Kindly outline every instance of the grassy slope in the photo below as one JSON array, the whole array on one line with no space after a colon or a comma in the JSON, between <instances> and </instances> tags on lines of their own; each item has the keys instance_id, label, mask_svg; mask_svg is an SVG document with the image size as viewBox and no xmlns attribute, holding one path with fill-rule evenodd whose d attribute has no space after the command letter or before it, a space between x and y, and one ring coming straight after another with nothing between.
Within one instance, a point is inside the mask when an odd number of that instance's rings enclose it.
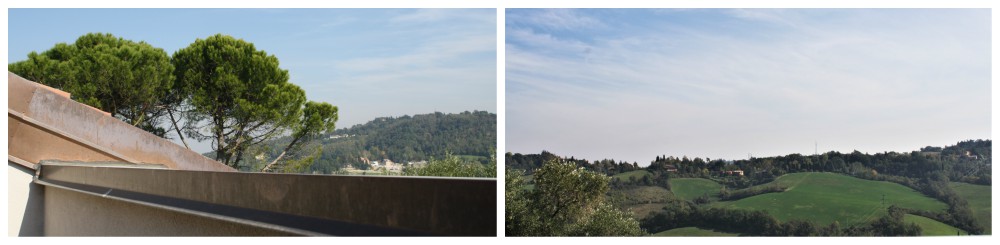
<instances>
[{"instance_id":1,"label":"grassy slope","mask_svg":"<svg viewBox=\"0 0 1000 245\"><path fill-rule=\"evenodd\" d=\"M664 188L657 186L639 186L639 187L622 190L627 199L626 202L636 204L649 203L661 203L665 202L669 199L673 199L674 197L672 193Z\"/></svg>"},{"instance_id":2,"label":"grassy slope","mask_svg":"<svg viewBox=\"0 0 1000 245\"><path fill-rule=\"evenodd\" d=\"M914 190L895 183L865 180L832 173L796 173L782 176L770 184L780 184L789 188L786 192L765 194L728 202L714 202L713 206L767 211L778 219L784 221L795 219L814 221L817 225L826 225L838 220L842 226L866 222L886 214L885 207L894 204L907 208L937 211L947 209L946 204L918 193ZM884 193L886 202L884 207L881 202Z\"/></svg>"},{"instance_id":3,"label":"grassy slope","mask_svg":"<svg viewBox=\"0 0 1000 245\"><path fill-rule=\"evenodd\" d=\"M699 178L673 178L669 180L671 189L676 196L685 200L692 200L707 193L712 200L718 200L717 196L721 188L721 185L711 180Z\"/></svg>"},{"instance_id":4,"label":"grassy slope","mask_svg":"<svg viewBox=\"0 0 1000 245\"><path fill-rule=\"evenodd\" d=\"M655 211L660 211L664 207L665 203L653 203L649 204L644 204L628 205L627 210L631 212L636 220L639 220L647 217Z\"/></svg>"},{"instance_id":5,"label":"grassy slope","mask_svg":"<svg viewBox=\"0 0 1000 245\"><path fill-rule=\"evenodd\" d=\"M717 237L738 236L738 234L728 233L702 229L694 227L683 227L660 232L652 234L651 236L655 236L686 237Z\"/></svg>"},{"instance_id":6,"label":"grassy slope","mask_svg":"<svg viewBox=\"0 0 1000 245\"><path fill-rule=\"evenodd\" d=\"M991 234L991 186L969 184L967 183L953 182L949 184L958 194L958 195L967 200L972 211L977 220L977 222L985 228L985 234Z\"/></svg>"},{"instance_id":7,"label":"grassy slope","mask_svg":"<svg viewBox=\"0 0 1000 245\"><path fill-rule=\"evenodd\" d=\"M635 171L631 171L617 174L612 177L621 181L627 181L629 180L629 176L635 176L636 180L641 180L643 176L650 175L652 174L645 170L633 170Z\"/></svg>"},{"instance_id":8,"label":"grassy slope","mask_svg":"<svg viewBox=\"0 0 1000 245\"><path fill-rule=\"evenodd\" d=\"M923 229L922 235L927 236L953 236L957 235L956 231L960 231L962 235L966 235L966 232L954 227L937 221L932 219L916 215L906 214L904 217L904 222L911 223L909 222L915 223Z\"/></svg>"},{"instance_id":9,"label":"grassy slope","mask_svg":"<svg viewBox=\"0 0 1000 245\"><path fill-rule=\"evenodd\" d=\"M621 190L621 194L625 199L623 200L636 218L642 218L649 214L649 212L661 209L664 202L675 198L670 191L658 186L642 186L638 187Z\"/></svg>"}]
</instances>

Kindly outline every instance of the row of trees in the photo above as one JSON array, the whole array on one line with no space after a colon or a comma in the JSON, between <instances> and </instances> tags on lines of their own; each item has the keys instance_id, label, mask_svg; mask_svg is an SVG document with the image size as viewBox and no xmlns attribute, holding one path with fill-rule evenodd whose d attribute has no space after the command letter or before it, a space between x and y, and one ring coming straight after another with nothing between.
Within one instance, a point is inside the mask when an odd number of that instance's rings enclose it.
<instances>
[{"instance_id":1,"label":"row of trees","mask_svg":"<svg viewBox=\"0 0 1000 245\"><path fill-rule=\"evenodd\" d=\"M724 186L720 189L719 197L720 201L728 201L742 199L748 197L769 193L784 192L787 188L783 186L775 184L771 184L773 185L768 185L751 187L743 189L730 190Z\"/></svg>"},{"instance_id":2,"label":"row of trees","mask_svg":"<svg viewBox=\"0 0 1000 245\"><path fill-rule=\"evenodd\" d=\"M924 147L920 151L904 152L888 152L869 154L856 151L846 154L834 151L808 156L799 154L728 161L719 159L708 159L665 156L657 156L647 168L651 171L665 171L670 167L676 170L671 175L681 177L693 177L710 178L725 170L743 170L752 184L767 183L775 177L787 173L813 171L848 173L857 173L860 166L877 173L916 178L924 178L933 173L941 173L955 181L987 185L991 184L991 140L968 140L959 142L955 145L944 147Z\"/></svg>"},{"instance_id":3,"label":"row of trees","mask_svg":"<svg viewBox=\"0 0 1000 245\"><path fill-rule=\"evenodd\" d=\"M679 200L675 200L666 205L662 210L642 220L641 227L649 231L662 231L685 227L695 227L752 236L919 236L923 232L920 227L912 223L904 223L903 218L905 211L894 206L888 207L888 214L866 224L843 227L837 221L825 226L817 225L809 221L797 220L791 220L784 222L779 221L765 211L715 208L703 208L690 202Z\"/></svg>"},{"instance_id":4,"label":"row of trees","mask_svg":"<svg viewBox=\"0 0 1000 245\"><path fill-rule=\"evenodd\" d=\"M530 154L512 153L508 152L505 156L505 166L510 168L523 170L530 175L534 170L539 168L549 161L565 161L586 169L591 172L602 173L608 176L631 171L644 169L646 168L639 167L637 163L629 163L612 159L596 160L592 162L582 159L578 159L571 157L564 159L547 151L542 151L542 154Z\"/></svg>"},{"instance_id":5,"label":"row of trees","mask_svg":"<svg viewBox=\"0 0 1000 245\"><path fill-rule=\"evenodd\" d=\"M289 82L288 71L280 68L276 57L256 48L252 43L221 34L198 40L170 56L164 51L144 42L137 42L101 33L90 33L79 37L73 44L61 43L42 53L31 52L26 60L9 64L8 70L25 78L71 93L74 100L108 112L114 117L161 137L167 137L170 130L187 146L187 139L211 142L215 159L227 165L244 170L268 170L278 164L284 154L279 155L262 169L247 169L243 163L247 150L267 140L290 133L293 140L282 149L286 152L295 150L295 146L333 129L338 118L337 107L324 102L307 101L303 89Z\"/></svg>"}]
</instances>

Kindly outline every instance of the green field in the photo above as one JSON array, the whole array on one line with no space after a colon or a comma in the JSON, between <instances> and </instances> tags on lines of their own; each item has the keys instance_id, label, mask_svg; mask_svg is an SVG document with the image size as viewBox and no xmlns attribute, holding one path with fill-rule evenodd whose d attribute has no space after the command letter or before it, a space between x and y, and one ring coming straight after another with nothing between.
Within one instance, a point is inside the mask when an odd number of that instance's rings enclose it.
<instances>
[{"instance_id":1,"label":"green field","mask_svg":"<svg viewBox=\"0 0 1000 245\"><path fill-rule=\"evenodd\" d=\"M967 232L966 232L954 227L926 217L909 214L904 215L904 222L909 223L914 223L921 227L923 236L954 236L959 234L958 231L962 235L967 235Z\"/></svg>"},{"instance_id":2,"label":"green field","mask_svg":"<svg viewBox=\"0 0 1000 245\"><path fill-rule=\"evenodd\" d=\"M620 181L628 181L630 176L634 176L636 180L641 180L643 176L649 176L653 175L649 172L645 170L633 170L635 171L631 171L617 174L613 176L614 179L618 179Z\"/></svg>"},{"instance_id":3,"label":"green field","mask_svg":"<svg viewBox=\"0 0 1000 245\"><path fill-rule=\"evenodd\" d=\"M702 229L694 227L683 227L664 231L652 234L651 236L658 236L681 237L727 237L738 236L738 234L730 233L720 232L709 230Z\"/></svg>"},{"instance_id":4,"label":"green field","mask_svg":"<svg viewBox=\"0 0 1000 245\"><path fill-rule=\"evenodd\" d=\"M991 186L970 184L957 182L950 183L950 187L954 189L958 195L967 200L976 220L984 229L984 234L991 234Z\"/></svg>"},{"instance_id":5,"label":"green field","mask_svg":"<svg viewBox=\"0 0 1000 245\"><path fill-rule=\"evenodd\" d=\"M671 178L669 181L671 189L676 196L685 200L693 200L707 193L711 200L718 200L718 194L722 186L716 182L708 179L698 178Z\"/></svg>"},{"instance_id":6,"label":"green field","mask_svg":"<svg viewBox=\"0 0 1000 245\"><path fill-rule=\"evenodd\" d=\"M828 225L836 220L843 226L868 222L884 215L888 206L894 204L906 208L936 211L946 210L946 204L921 194L912 189L895 183L865 180L843 175L830 173L796 173L784 175L767 185L778 184L789 188L784 192L763 194L734 201L713 203L712 206L753 210L765 210L781 221L795 219L811 221L818 225ZM881 203L884 194L885 204Z\"/></svg>"}]
</instances>

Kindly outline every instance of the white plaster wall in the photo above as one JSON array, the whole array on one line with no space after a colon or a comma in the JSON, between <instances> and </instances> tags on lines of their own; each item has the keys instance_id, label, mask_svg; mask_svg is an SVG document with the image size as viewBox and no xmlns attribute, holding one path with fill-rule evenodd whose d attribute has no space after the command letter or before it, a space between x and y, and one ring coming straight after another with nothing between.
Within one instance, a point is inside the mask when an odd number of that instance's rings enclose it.
<instances>
[{"instance_id":1,"label":"white plaster wall","mask_svg":"<svg viewBox=\"0 0 1000 245\"><path fill-rule=\"evenodd\" d=\"M26 208L28 204L30 193L30 186L32 179L34 173L29 171L31 170L12 162L8 161L7 175L8 197L8 236L20 236L22 228L22 223L24 220ZM36 222L41 222L41 217L37 217Z\"/></svg>"}]
</instances>

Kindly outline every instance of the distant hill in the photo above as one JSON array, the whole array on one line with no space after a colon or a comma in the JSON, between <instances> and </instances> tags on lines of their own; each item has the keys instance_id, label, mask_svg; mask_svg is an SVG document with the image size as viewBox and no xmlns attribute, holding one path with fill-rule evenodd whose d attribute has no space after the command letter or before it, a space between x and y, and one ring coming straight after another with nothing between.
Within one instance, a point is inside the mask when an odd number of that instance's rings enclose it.
<instances>
[{"instance_id":1,"label":"distant hill","mask_svg":"<svg viewBox=\"0 0 1000 245\"><path fill-rule=\"evenodd\" d=\"M819 235L868 236L881 235L914 235L991 234L990 192L992 181L992 140L963 140L951 146L929 146L909 152L845 153L834 151L812 155L792 154L780 156L734 160L657 156L647 167L640 167L635 163L617 162L610 159L591 161L560 156L544 151L540 154L505 153L506 168L524 170L526 177L550 160L557 159L575 164L581 168L609 176L607 195L631 210L640 220L642 228L654 232L694 226L698 228L750 235L792 235L796 236ZM798 227L796 231L774 229L780 222L782 227ZM768 222L772 223L768 229L743 229L749 227L765 227ZM903 227L908 222L918 223L910 228Z\"/></svg>"},{"instance_id":2,"label":"distant hill","mask_svg":"<svg viewBox=\"0 0 1000 245\"><path fill-rule=\"evenodd\" d=\"M425 161L432 158L439 159L449 152L469 161L485 163L496 144L496 114L484 111L465 112L459 113L437 113L395 117L383 117L347 128L338 129L303 147L305 152L315 149L318 145L322 147L322 154L306 172L330 173L351 164L357 169L367 169L368 165L362 159L382 162L385 158L398 163ZM280 153L281 146L286 145L289 139L285 137L267 143L266 157L261 159L272 159Z\"/></svg>"}]
</instances>

